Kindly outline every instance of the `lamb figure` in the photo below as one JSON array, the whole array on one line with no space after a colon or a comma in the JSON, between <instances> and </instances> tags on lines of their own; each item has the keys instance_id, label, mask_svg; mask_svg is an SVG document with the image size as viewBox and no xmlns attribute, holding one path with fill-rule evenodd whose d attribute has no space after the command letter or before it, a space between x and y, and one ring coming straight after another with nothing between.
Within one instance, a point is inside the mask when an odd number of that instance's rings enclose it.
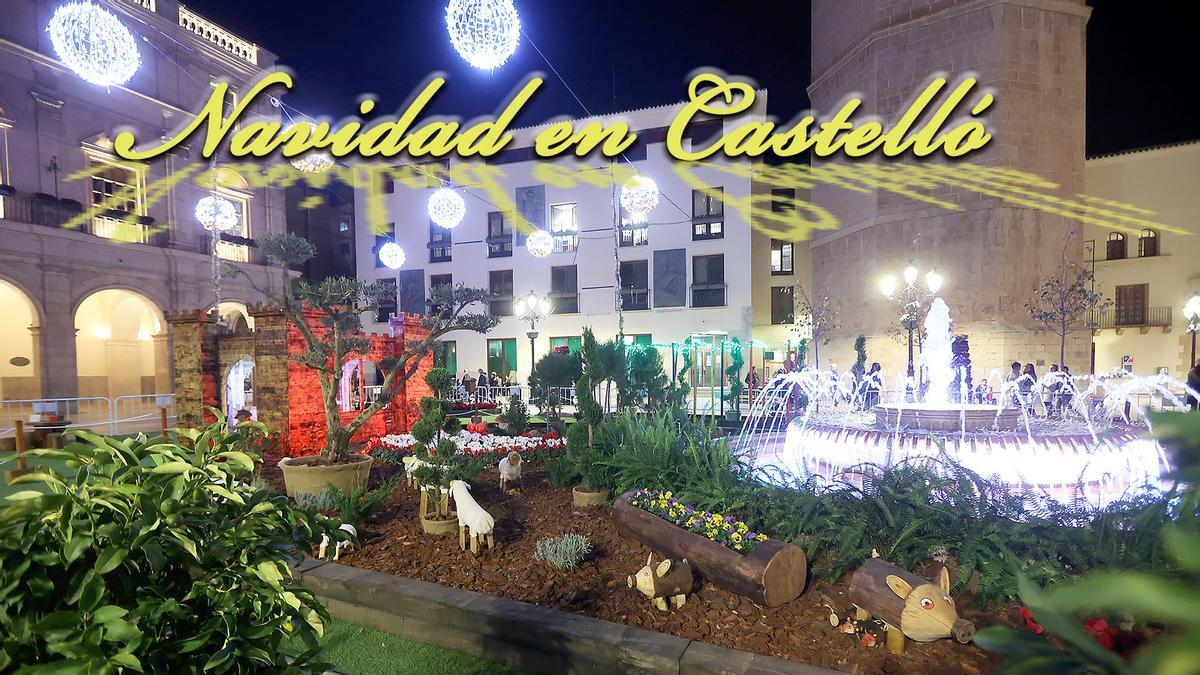
<instances>
[{"instance_id":1,"label":"lamb figure","mask_svg":"<svg viewBox=\"0 0 1200 675\"><path fill-rule=\"evenodd\" d=\"M519 490L523 487L522 482L522 459L520 454L515 451L510 451L507 456L500 460L498 468L499 472L499 486L502 491L507 491L510 484L516 484L515 490Z\"/></svg>"},{"instance_id":2,"label":"lamb figure","mask_svg":"<svg viewBox=\"0 0 1200 675\"><path fill-rule=\"evenodd\" d=\"M494 548L494 542L493 537L494 519L471 497L469 485L461 480L452 480L449 485L455 504L459 526L460 540L460 548L465 550L467 545L466 541L469 528L471 552L479 553L480 542L485 535L488 548Z\"/></svg>"},{"instance_id":3,"label":"lamb figure","mask_svg":"<svg viewBox=\"0 0 1200 675\"><path fill-rule=\"evenodd\" d=\"M411 486L416 486L416 479L413 474L418 469L425 466L430 466L429 463L414 456L406 456L401 460L405 468L406 476L406 483Z\"/></svg>"},{"instance_id":4,"label":"lamb figure","mask_svg":"<svg viewBox=\"0 0 1200 675\"><path fill-rule=\"evenodd\" d=\"M353 543L349 540L335 542L333 560L338 560L342 551L351 548ZM318 553L318 558L325 558L327 555L327 550L331 541L328 534L323 534ZM358 534L356 528L352 525L348 523L344 523L339 526L339 530L345 531L352 537L357 538Z\"/></svg>"}]
</instances>

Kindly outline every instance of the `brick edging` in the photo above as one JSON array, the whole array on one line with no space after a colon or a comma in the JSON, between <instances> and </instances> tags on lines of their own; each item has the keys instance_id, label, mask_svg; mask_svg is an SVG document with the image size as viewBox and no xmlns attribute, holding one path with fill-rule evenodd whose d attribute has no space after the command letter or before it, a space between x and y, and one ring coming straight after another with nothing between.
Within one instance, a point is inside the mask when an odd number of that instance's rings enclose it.
<instances>
[{"instance_id":1,"label":"brick edging","mask_svg":"<svg viewBox=\"0 0 1200 675\"><path fill-rule=\"evenodd\" d=\"M766 673L806 675L826 675L835 671L742 651L517 601L413 579L307 558L292 570L301 585L313 591L336 618L526 670L545 672Z\"/></svg>"}]
</instances>

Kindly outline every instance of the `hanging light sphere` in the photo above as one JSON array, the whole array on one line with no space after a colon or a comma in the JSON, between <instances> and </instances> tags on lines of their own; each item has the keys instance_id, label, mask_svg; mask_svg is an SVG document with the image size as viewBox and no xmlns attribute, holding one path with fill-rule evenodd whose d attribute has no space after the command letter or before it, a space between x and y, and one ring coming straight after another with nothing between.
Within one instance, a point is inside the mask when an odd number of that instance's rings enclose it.
<instances>
[{"instance_id":1,"label":"hanging light sphere","mask_svg":"<svg viewBox=\"0 0 1200 675\"><path fill-rule=\"evenodd\" d=\"M198 200L194 212L197 219L205 229L220 231L230 231L238 226L238 217L237 210L233 203L228 200L216 195L210 195Z\"/></svg>"},{"instance_id":2,"label":"hanging light sphere","mask_svg":"<svg viewBox=\"0 0 1200 675\"><path fill-rule=\"evenodd\" d=\"M54 50L60 60L85 81L101 86L109 87L127 83L138 70L140 59L134 35L114 14L102 7L87 1L62 4L53 14L47 27Z\"/></svg>"},{"instance_id":3,"label":"hanging light sphere","mask_svg":"<svg viewBox=\"0 0 1200 675\"><path fill-rule=\"evenodd\" d=\"M404 251L396 242L387 242L381 246L378 252L379 259L388 269L396 270L400 268L404 265L406 258Z\"/></svg>"},{"instance_id":4,"label":"hanging light sphere","mask_svg":"<svg viewBox=\"0 0 1200 675\"><path fill-rule=\"evenodd\" d=\"M659 191L655 182L649 177L642 175L635 175L621 187L620 203L634 223L643 223L647 222L649 214L659 203Z\"/></svg>"},{"instance_id":5,"label":"hanging light sphere","mask_svg":"<svg viewBox=\"0 0 1200 675\"><path fill-rule=\"evenodd\" d=\"M322 173L330 169L334 163L332 156L327 152L316 150L312 150L307 152L303 155L290 160L291 165L302 172L309 173ZM303 125L310 128L310 135L313 124L304 119L288 126L287 130Z\"/></svg>"},{"instance_id":6,"label":"hanging light sphere","mask_svg":"<svg viewBox=\"0 0 1200 675\"><path fill-rule=\"evenodd\" d=\"M452 229L461 223L465 215L465 202L458 192L448 187L441 187L430 196L427 205L427 211L430 218L435 224L446 229Z\"/></svg>"},{"instance_id":7,"label":"hanging light sphere","mask_svg":"<svg viewBox=\"0 0 1200 675\"><path fill-rule=\"evenodd\" d=\"M529 235L526 241L526 247L530 254L537 258L545 258L553 251L554 243L554 238L548 232L538 229Z\"/></svg>"},{"instance_id":8,"label":"hanging light sphere","mask_svg":"<svg viewBox=\"0 0 1200 675\"><path fill-rule=\"evenodd\" d=\"M514 53L518 45L521 32L520 18L512 0L450 0L446 10L446 25L453 47L471 66L485 70L493 70L504 64Z\"/></svg>"}]
</instances>

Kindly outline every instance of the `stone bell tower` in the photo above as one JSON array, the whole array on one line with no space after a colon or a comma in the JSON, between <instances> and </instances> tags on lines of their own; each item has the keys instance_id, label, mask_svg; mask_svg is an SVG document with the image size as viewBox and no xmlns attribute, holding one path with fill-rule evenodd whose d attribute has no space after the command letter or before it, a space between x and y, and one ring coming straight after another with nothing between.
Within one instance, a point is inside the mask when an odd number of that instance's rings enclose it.
<instances>
[{"instance_id":1,"label":"stone bell tower","mask_svg":"<svg viewBox=\"0 0 1200 675\"><path fill-rule=\"evenodd\" d=\"M1085 27L1091 10L1083 0L814 0L812 6L812 105L818 116L830 114L851 93L862 96L862 113L893 122L932 78L943 74L952 84L970 74L996 99L982 119L993 137L988 146L964 159L972 164L1017 169L1057 184L1056 194L1070 198L1082 192L1085 154ZM905 347L885 334L897 315L878 288L882 276L900 273L910 261L923 271L937 268L946 279L941 294L951 307L955 333L969 335L972 361L981 374L1012 361L1058 363L1058 336L1034 333L1024 305L1041 281L1058 272L1063 260L1080 261L1083 248L1074 219L1008 203L964 189L929 192L960 207L953 211L887 192L854 193L832 185L813 189L813 201L833 213L841 223L838 230L818 232L811 241L813 286L829 288L841 311L841 328L830 346L821 349L840 365L853 362L852 342L859 333L868 337L869 361L879 360L890 373L903 372ZM1067 361L1078 372L1085 372L1089 362L1087 334L1076 334L1068 344ZM882 164L890 160L874 155L867 160Z\"/></svg>"}]
</instances>

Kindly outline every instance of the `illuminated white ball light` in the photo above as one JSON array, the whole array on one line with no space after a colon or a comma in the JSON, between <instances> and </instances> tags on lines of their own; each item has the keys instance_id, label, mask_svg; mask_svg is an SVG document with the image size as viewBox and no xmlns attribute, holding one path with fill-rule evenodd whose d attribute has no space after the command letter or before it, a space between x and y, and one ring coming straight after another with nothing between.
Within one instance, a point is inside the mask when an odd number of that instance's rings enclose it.
<instances>
[{"instance_id":1,"label":"illuminated white ball light","mask_svg":"<svg viewBox=\"0 0 1200 675\"><path fill-rule=\"evenodd\" d=\"M436 225L446 229L452 229L463 221L466 209L464 200L454 189L443 187L435 191L430 197L427 204L427 211L430 218Z\"/></svg>"},{"instance_id":2,"label":"illuminated white ball light","mask_svg":"<svg viewBox=\"0 0 1200 675\"><path fill-rule=\"evenodd\" d=\"M646 223L650 213L659 204L659 191L655 182L649 177L642 175L635 175L621 187L620 204L629 215L633 223Z\"/></svg>"},{"instance_id":3,"label":"illuminated white ball light","mask_svg":"<svg viewBox=\"0 0 1200 675\"><path fill-rule=\"evenodd\" d=\"M140 59L134 35L116 16L106 9L88 1L63 4L53 14L47 27L54 50L60 60L85 81L104 87L122 85L128 82L138 70Z\"/></svg>"},{"instance_id":4,"label":"illuminated white ball light","mask_svg":"<svg viewBox=\"0 0 1200 675\"><path fill-rule=\"evenodd\" d=\"M228 200L216 195L210 195L198 200L194 212L195 216L205 229L220 231L230 231L236 228L238 224L238 217L237 210L233 203Z\"/></svg>"},{"instance_id":5,"label":"illuminated white ball light","mask_svg":"<svg viewBox=\"0 0 1200 675\"><path fill-rule=\"evenodd\" d=\"M527 237L526 246L530 254L536 258L545 258L553 251L554 245L554 237L542 229L537 229Z\"/></svg>"},{"instance_id":6,"label":"illuminated white ball light","mask_svg":"<svg viewBox=\"0 0 1200 675\"><path fill-rule=\"evenodd\" d=\"M512 0L450 0L446 10L446 24L451 42L456 51L472 66L484 70L493 70L501 66L512 56L518 45L521 32L520 18Z\"/></svg>"},{"instance_id":7,"label":"illuminated white ball light","mask_svg":"<svg viewBox=\"0 0 1200 675\"><path fill-rule=\"evenodd\" d=\"M334 161L331 155L327 152L316 150L312 150L307 152L303 155L290 160L291 165L295 168L306 173L322 173L328 170L334 165ZM301 120L288 126L288 130L301 125L309 127L311 136L312 123L305 120Z\"/></svg>"},{"instance_id":8,"label":"illuminated white ball light","mask_svg":"<svg viewBox=\"0 0 1200 675\"><path fill-rule=\"evenodd\" d=\"M379 260L388 268L394 270L400 269L404 264L406 260L406 256L402 248L396 242L386 242L379 248L378 255Z\"/></svg>"}]
</instances>

